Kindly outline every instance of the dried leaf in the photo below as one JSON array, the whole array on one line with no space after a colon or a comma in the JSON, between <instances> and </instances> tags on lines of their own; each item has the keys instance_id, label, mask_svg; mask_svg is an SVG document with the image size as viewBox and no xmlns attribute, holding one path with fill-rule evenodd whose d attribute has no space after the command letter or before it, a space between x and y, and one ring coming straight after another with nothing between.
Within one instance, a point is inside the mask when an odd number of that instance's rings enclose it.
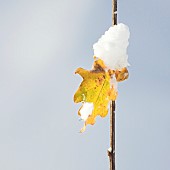
<instances>
[{"instance_id":1,"label":"dried leaf","mask_svg":"<svg viewBox=\"0 0 170 170\"><path fill-rule=\"evenodd\" d=\"M116 100L117 95L117 91L114 88L110 83L111 77L114 73L115 72L110 70L106 71L104 70L105 66L102 60L99 60L95 61L93 66L93 70L89 71L82 68L78 68L75 73L79 74L83 79L83 80L74 96L74 101L75 103L82 102L86 102L93 103L94 107L93 111L85 121L85 125L82 130L81 132L85 131L85 127L88 123L89 124L93 125L97 116L100 115L101 117L105 117L107 115L108 111L108 105L110 100ZM81 114L81 109L80 107L79 114L80 116Z\"/></svg>"},{"instance_id":2,"label":"dried leaf","mask_svg":"<svg viewBox=\"0 0 170 170\"><path fill-rule=\"evenodd\" d=\"M126 67L121 70L116 70L115 73L116 80L119 82L126 80L129 76L129 74L127 68Z\"/></svg>"}]
</instances>

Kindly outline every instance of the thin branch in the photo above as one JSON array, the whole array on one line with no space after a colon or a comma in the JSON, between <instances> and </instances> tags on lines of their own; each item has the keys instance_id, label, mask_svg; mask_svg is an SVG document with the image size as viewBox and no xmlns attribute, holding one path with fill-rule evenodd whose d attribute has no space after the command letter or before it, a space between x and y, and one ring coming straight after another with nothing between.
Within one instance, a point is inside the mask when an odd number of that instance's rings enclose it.
<instances>
[{"instance_id":1,"label":"thin branch","mask_svg":"<svg viewBox=\"0 0 170 170\"><path fill-rule=\"evenodd\" d=\"M108 149L108 153L110 164L110 170L115 170L115 101L111 101L110 106L110 148ZM117 25L117 0L112 0L112 26Z\"/></svg>"},{"instance_id":2,"label":"thin branch","mask_svg":"<svg viewBox=\"0 0 170 170\"><path fill-rule=\"evenodd\" d=\"M110 148L108 149L108 153L110 164L110 170L115 170L115 101L111 101L110 106Z\"/></svg>"},{"instance_id":3,"label":"thin branch","mask_svg":"<svg viewBox=\"0 0 170 170\"><path fill-rule=\"evenodd\" d=\"M117 0L112 0L112 26L117 25Z\"/></svg>"}]
</instances>

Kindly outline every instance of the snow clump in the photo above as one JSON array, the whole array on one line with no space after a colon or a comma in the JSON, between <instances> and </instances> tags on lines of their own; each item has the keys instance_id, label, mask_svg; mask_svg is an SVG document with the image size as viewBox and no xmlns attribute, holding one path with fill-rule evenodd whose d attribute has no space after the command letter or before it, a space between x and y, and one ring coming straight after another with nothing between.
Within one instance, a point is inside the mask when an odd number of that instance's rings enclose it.
<instances>
[{"instance_id":1,"label":"snow clump","mask_svg":"<svg viewBox=\"0 0 170 170\"><path fill-rule=\"evenodd\" d=\"M81 118L82 120L86 121L89 116L91 115L94 108L94 107L93 103L88 102L84 102L82 107L79 112L80 112Z\"/></svg>"},{"instance_id":2,"label":"snow clump","mask_svg":"<svg viewBox=\"0 0 170 170\"><path fill-rule=\"evenodd\" d=\"M94 56L103 60L105 64L109 69L116 70L120 70L123 68L129 66L128 61L127 48L129 44L128 40L130 35L129 29L128 26L125 25L121 23L120 24L110 27L108 31L107 30L103 36L98 40L98 42L93 45L94 52Z\"/></svg>"}]
</instances>

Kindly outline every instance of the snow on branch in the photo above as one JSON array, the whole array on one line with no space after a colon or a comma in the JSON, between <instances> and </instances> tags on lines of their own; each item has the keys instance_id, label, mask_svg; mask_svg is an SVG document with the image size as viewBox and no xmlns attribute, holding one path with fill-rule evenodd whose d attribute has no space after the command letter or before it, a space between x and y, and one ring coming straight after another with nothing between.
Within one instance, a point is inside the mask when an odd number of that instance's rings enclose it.
<instances>
[{"instance_id":1,"label":"snow on branch","mask_svg":"<svg viewBox=\"0 0 170 170\"><path fill-rule=\"evenodd\" d=\"M128 61L127 48L129 44L128 40L130 35L129 28L124 24L120 23L120 24L110 27L108 31L106 31L104 35L102 35L98 42L93 45L94 52L94 56L103 60L105 64L109 69L116 70L120 70L123 68L128 66L129 65Z\"/></svg>"}]
</instances>

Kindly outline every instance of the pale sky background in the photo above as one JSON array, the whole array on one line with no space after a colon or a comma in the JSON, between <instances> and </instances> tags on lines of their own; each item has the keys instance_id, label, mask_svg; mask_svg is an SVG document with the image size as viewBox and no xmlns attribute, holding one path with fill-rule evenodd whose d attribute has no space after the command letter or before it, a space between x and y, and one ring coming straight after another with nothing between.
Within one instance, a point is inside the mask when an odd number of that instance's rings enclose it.
<instances>
[{"instance_id":1,"label":"pale sky background","mask_svg":"<svg viewBox=\"0 0 170 170\"><path fill-rule=\"evenodd\" d=\"M93 53L92 46L98 39L111 25L111 0L7 0L0 0L0 170L108 170L109 164L107 153L109 146L109 115L104 119L98 118L95 126L87 126L87 131L83 134L78 133L83 124L79 119L77 112L80 106L73 103L72 99L73 95L81 81L80 76L74 74L75 69L80 66L90 70L93 59ZM131 67L129 68L130 76L129 80L119 84L119 96L117 101L116 113L117 117L116 121L117 125L116 132L116 160L117 170L170 170L170 102L169 98L170 92L170 71L169 67L170 63L170 0L152 0L148 1L126 0L120 0L118 3L118 21L127 24L131 30L130 45L128 49L129 60Z\"/></svg>"}]
</instances>

